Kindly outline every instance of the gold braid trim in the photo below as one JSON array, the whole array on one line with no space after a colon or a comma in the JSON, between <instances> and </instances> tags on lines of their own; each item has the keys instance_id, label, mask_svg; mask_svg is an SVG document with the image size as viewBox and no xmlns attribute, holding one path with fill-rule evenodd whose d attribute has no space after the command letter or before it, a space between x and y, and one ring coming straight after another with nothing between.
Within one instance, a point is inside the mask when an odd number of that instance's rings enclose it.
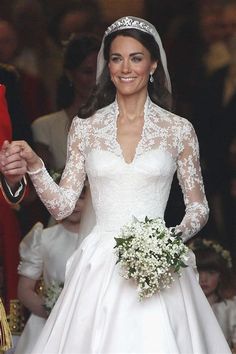
<instances>
[{"instance_id":1,"label":"gold braid trim","mask_svg":"<svg viewBox=\"0 0 236 354\"><path fill-rule=\"evenodd\" d=\"M8 317L7 315L10 330L13 335L19 335L21 334L25 324L25 319L23 311L23 307L19 300L17 299L11 299L10 302L10 311Z\"/></svg>"},{"instance_id":2,"label":"gold braid trim","mask_svg":"<svg viewBox=\"0 0 236 354\"><path fill-rule=\"evenodd\" d=\"M9 325L7 319L4 307L1 298L0 300L0 351L5 351L11 348L12 348L13 344L12 341L12 337Z\"/></svg>"},{"instance_id":3,"label":"gold braid trim","mask_svg":"<svg viewBox=\"0 0 236 354\"><path fill-rule=\"evenodd\" d=\"M27 180L25 176L23 176L23 181L24 185L23 188L24 188L23 192L21 196L17 202L12 202L10 201L8 196L7 196L5 191L2 185L1 180L0 181L0 189L4 198L6 201L12 208L17 210L20 203L23 199L25 195L26 192Z\"/></svg>"}]
</instances>

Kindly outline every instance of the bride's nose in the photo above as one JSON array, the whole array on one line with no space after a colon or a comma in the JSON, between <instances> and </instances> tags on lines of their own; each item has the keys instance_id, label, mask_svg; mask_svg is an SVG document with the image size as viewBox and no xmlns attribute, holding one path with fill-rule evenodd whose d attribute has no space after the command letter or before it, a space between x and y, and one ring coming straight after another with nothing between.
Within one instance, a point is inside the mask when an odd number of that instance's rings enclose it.
<instances>
[{"instance_id":1,"label":"bride's nose","mask_svg":"<svg viewBox=\"0 0 236 354\"><path fill-rule=\"evenodd\" d=\"M125 73L129 73L131 70L130 65L130 61L128 59L124 59L122 63L122 71Z\"/></svg>"}]
</instances>

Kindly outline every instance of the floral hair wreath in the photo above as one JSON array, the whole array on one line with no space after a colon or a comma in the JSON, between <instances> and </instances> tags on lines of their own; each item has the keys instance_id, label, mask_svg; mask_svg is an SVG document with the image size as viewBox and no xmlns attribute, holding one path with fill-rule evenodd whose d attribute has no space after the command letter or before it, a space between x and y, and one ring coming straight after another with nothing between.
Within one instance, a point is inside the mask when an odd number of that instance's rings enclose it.
<instances>
[{"instance_id":1,"label":"floral hair wreath","mask_svg":"<svg viewBox=\"0 0 236 354\"><path fill-rule=\"evenodd\" d=\"M225 249L217 242L213 240L202 239L198 239L190 243L189 247L194 251L201 249L211 249L221 256L226 262L228 268L232 268L232 259L229 251Z\"/></svg>"}]
</instances>

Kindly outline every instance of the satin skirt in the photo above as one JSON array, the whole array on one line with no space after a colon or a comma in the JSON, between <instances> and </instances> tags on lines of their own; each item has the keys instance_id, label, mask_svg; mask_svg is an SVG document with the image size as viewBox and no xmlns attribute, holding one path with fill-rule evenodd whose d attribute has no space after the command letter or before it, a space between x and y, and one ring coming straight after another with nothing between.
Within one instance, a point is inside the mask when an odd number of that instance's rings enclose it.
<instances>
[{"instance_id":1,"label":"satin skirt","mask_svg":"<svg viewBox=\"0 0 236 354\"><path fill-rule=\"evenodd\" d=\"M45 319L40 317L33 314L29 317L29 318L20 337L18 341L15 349L14 354L30 354L38 338L46 322L46 320Z\"/></svg>"},{"instance_id":2,"label":"satin skirt","mask_svg":"<svg viewBox=\"0 0 236 354\"><path fill-rule=\"evenodd\" d=\"M151 353L166 354L231 354L230 350L213 312L198 282L194 256L191 250L187 269L184 268L181 277L176 277L170 288L164 290L150 298L139 302L136 285L132 281L124 279L120 274L119 264L116 264L116 256L114 252L114 238L117 234L112 231L104 231L95 226L91 234L86 237L81 245L68 261L67 265L65 286L45 325L31 354L113 354L138 353L147 354Z\"/></svg>"}]
</instances>

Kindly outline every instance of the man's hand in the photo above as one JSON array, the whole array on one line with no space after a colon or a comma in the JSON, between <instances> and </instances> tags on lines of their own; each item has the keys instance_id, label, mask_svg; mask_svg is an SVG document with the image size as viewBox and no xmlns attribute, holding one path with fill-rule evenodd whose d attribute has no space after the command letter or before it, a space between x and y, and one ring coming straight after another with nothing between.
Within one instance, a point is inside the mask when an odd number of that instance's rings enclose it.
<instances>
[{"instance_id":1,"label":"man's hand","mask_svg":"<svg viewBox=\"0 0 236 354\"><path fill-rule=\"evenodd\" d=\"M27 164L24 158L20 155L21 151L21 147L17 145L15 145L11 146L11 145L8 141L4 141L4 142L0 151L0 172L4 175L5 179L8 184L13 190L16 189L19 183L22 179L23 177L26 173L27 168Z\"/></svg>"}]
</instances>

